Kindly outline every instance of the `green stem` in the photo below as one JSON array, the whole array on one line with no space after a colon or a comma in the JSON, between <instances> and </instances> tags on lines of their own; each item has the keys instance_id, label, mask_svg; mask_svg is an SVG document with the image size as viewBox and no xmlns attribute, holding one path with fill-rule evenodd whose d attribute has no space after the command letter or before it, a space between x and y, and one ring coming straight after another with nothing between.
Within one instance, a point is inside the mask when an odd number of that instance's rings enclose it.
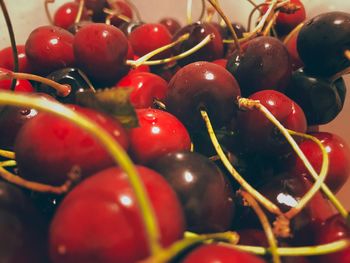
<instances>
[{"instance_id":1,"label":"green stem","mask_svg":"<svg viewBox=\"0 0 350 263\"><path fill-rule=\"evenodd\" d=\"M11 151L5 150L0 149L0 156L6 158L11 159L15 159L15 153Z\"/></svg>"},{"instance_id":2,"label":"green stem","mask_svg":"<svg viewBox=\"0 0 350 263\"><path fill-rule=\"evenodd\" d=\"M13 167L17 165L16 161L14 160L9 160L5 161L1 161L0 164L1 167Z\"/></svg>"}]
</instances>

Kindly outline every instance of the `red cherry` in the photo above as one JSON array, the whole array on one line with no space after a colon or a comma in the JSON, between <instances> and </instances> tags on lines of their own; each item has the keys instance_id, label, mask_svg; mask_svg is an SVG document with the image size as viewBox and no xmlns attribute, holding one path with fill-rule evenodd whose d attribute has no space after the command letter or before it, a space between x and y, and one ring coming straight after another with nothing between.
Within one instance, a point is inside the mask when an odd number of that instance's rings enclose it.
<instances>
[{"instance_id":1,"label":"red cherry","mask_svg":"<svg viewBox=\"0 0 350 263\"><path fill-rule=\"evenodd\" d=\"M16 82L15 89L13 89L17 92L34 92L35 90L29 81L24 79L17 79ZM2 79L4 80L0 80L0 90L10 90L11 88L12 83L12 79ZM5 72L9 72L11 71L4 68L0 68L0 71Z\"/></svg>"},{"instance_id":2,"label":"red cherry","mask_svg":"<svg viewBox=\"0 0 350 263\"><path fill-rule=\"evenodd\" d=\"M83 27L76 33L73 46L74 46L74 53L79 66L92 80L102 85L113 85L123 76L128 69L125 64L128 50L128 41L122 32L117 28L113 26L100 23L92 23Z\"/></svg>"},{"instance_id":3,"label":"red cherry","mask_svg":"<svg viewBox=\"0 0 350 263\"><path fill-rule=\"evenodd\" d=\"M333 192L337 193L346 182L349 177L350 173L350 148L342 138L337 135L331 133L325 132L315 132L311 134L321 141L327 152L329 157L329 166L328 173L326 179L326 183L330 188ZM321 172L320 171L322 164L322 153L320 149L317 144L310 140L305 140L298 144L299 146L317 172ZM314 181L309 174L300 159L296 157L296 163L292 166L293 172L297 175L304 176L308 178L313 182Z\"/></svg>"},{"instance_id":4,"label":"red cherry","mask_svg":"<svg viewBox=\"0 0 350 263\"><path fill-rule=\"evenodd\" d=\"M135 54L138 56L142 56L156 49L168 44L172 43L172 38L170 33L164 25L160 24L154 24L148 23L140 26L135 29L131 32L129 36L129 40L131 44ZM155 59L165 58L170 56L170 50L167 50L153 57Z\"/></svg>"},{"instance_id":5,"label":"red cherry","mask_svg":"<svg viewBox=\"0 0 350 263\"><path fill-rule=\"evenodd\" d=\"M14 65L12 48L11 46L5 48L0 51L0 66L1 68L5 68L9 70L14 70ZM20 72L29 73L32 71L28 62L27 59L25 52L25 46L23 45L17 45L16 48L17 46L18 59L19 67L18 71Z\"/></svg>"},{"instance_id":6,"label":"red cherry","mask_svg":"<svg viewBox=\"0 0 350 263\"><path fill-rule=\"evenodd\" d=\"M254 255L250 254L231 248L225 246L221 246L217 244L208 244L206 245L202 245L191 252L180 262L183 263L199 263L197 262L206 263L232 263L237 262L258 263L265 263L266 261Z\"/></svg>"},{"instance_id":7,"label":"red cherry","mask_svg":"<svg viewBox=\"0 0 350 263\"><path fill-rule=\"evenodd\" d=\"M111 1L110 5L111 9L112 9L117 12L118 15L122 15L132 20L133 16L133 12L129 4L124 1ZM111 24L118 27L119 26L126 21L114 16L111 20Z\"/></svg>"},{"instance_id":8,"label":"red cherry","mask_svg":"<svg viewBox=\"0 0 350 263\"><path fill-rule=\"evenodd\" d=\"M211 62L213 63L223 67L226 69L227 63L227 59L221 58L223 59L218 59Z\"/></svg>"},{"instance_id":9,"label":"red cherry","mask_svg":"<svg viewBox=\"0 0 350 263\"><path fill-rule=\"evenodd\" d=\"M154 74L146 72L136 72L127 75L119 81L116 85L117 88L128 88L128 87L133 89L130 95L130 100L135 108L147 108L153 106L154 99L163 100L166 96L168 85L166 81L160 77Z\"/></svg>"},{"instance_id":10,"label":"red cherry","mask_svg":"<svg viewBox=\"0 0 350 263\"><path fill-rule=\"evenodd\" d=\"M27 57L29 63L34 72L40 74L45 75L62 68L73 66L75 62L73 51L73 44L74 36L66 30L55 26L41 26L31 32L25 44L25 50Z\"/></svg>"},{"instance_id":11,"label":"red cherry","mask_svg":"<svg viewBox=\"0 0 350 263\"><path fill-rule=\"evenodd\" d=\"M170 17L165 17L160 20L159 23L162 24L167 27L167 28L172 35L173 35L181 28L181 24L180 23L177 19Z\"/></svg>"},{"instance_id":12,"label":"red cherry","mask_svg":"<svg viewBox=\"0 0 350 263\"><path fill-rule=\"evenodd\" d=\"M59 207L52 222L50 230L50 253L53 263L59 262L72 263L98 262L102 263L123 262L136 262L148 256L149 252L139 208L129 182L125 173L118 168L109 168L85 180L70 192ZM137 169L152 204L161 235L160 240L162 245L166 247L183 236L184 229L184 218L180 204L175 193L162 176L154 171L138 165Z\"/></svg>"},{"instance_id":13,"label":"red cherry","mask_svg":"<svg viewBox=\"0 0 350 263\"><path fill-rule=\"evenodd\" d=\"M137 112L139 123L139 127L131 129L129 134L130 136L130 152L135 161L143 164L155 160L163 155L171 152L185 150L189 151L191 146L190 136L182 123L174 116L169 113L160 110L152 109L139 109Z\"/></svg>"},{"instance_id":14,"label":"red cherry","mask_svg":"<svg viewBox=\"0 0 350 263\"><path fill-rule=\"evenodd\" d=\"M67 2L59 7L56 11L53 19L54 25L62 28L67 29L75 23L75 20L77 16L79 8L79 3L75 2ZM85 8L84 6L82 15L81 20L86 20L88 17L88 13L86 7Z\"/></svg>"},{"instance_id":15,"label":"red cherry","mask_svg":"<svg viewBox=\"0 0 350 263\"><path fill-rule=\"evenodd\" d=\"M291 60L292 64L292 67L294 71L304 66L304 65L302 61L299 56L297 49L297 44L298 32L297 32L293 34L285 44L290 55Z\"/></svg>"},{"instance_id":16,"label":"red cherry","mask_svg":"<svg viewBox=\"0 0 350 263\"><path fill-rule=\"evenodd\" d=\"M95 140L93 136L86 132L69 121L47 113L41 113L25 123L18 135L15 142L15 147L16 159L21 176L31 180L42 182L54 185L59 185L63 183L67 180L67 173L71 170L73 166L80 166L83 178L102 169L112 166L114 162L104 148ZM128 146L128 138L122 126L113 118L90 109L74 106L75 110L89 118L91 121L100 125L110 133L121 145L125 150Z\"/></svg>"}]
</instances>

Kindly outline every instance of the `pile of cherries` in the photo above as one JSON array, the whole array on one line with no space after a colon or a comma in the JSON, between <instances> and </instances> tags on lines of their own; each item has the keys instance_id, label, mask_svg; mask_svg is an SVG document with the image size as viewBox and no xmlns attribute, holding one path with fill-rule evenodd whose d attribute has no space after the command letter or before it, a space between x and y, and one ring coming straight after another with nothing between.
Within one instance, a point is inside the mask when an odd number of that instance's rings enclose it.
<instances>
[{"instance_id":1,"label":"pile of cherries","mask_svg":"<svg viewBox=\"0 0 350 263\"><path fill-rule=\"evenodd\" d=\"M350 176L350 147L336 134L319 131L319 126L331 122L342 109L347 89L342 76L350 70L350 13L337 11L321 14L307 21L302 0L267 1L253 9L260 14L255 29L246 30L239 22L228 25L209 17L183 26L175 18L167 17L155 24L142 21L134 5L126 0L73 0L59 7L51 19L52 24L34 28L24 45L10 46L0 51L0 90L62 104L105 130L128 154L134 163L151 205L154 217L159 233L160 252L151 251L149 233L145 228L145 218L127 173L116 164L109 152L94 135L72 122L34 107L0 105L0 217L0 262L104 263L117 262L204 262L350 262L350 248L320 256L297 254L290 256L281 255L281 261L268 253L259 256L246 252L251 248L271 246L252 204L244 198L242 186L235 181L218 156L217 148L221 146L230 163L244 179L284 213L296 206L315 181L276 126L259 110L244 103L241 98L263 105L287 130L310 135L319 140L328 153L329 165L325 183L333 193L337 193ZM319 246L349 237L348 221L332 207L326 195L318 191L300 213L290 219L289 235L274 234L279 247ZM106 92L123 91L127 93L138 125L129 128L113 115L114 98L105 96L98 106L81 99L83 94L102 95ZM318 174L321 170L323 151L314 140L298 136L295 140ZM215 236L227 231L237 232L240 238L237 244ZM263 212L272 225L277 217L263 207ZM166 45L170 45L146 60L141 57ZM208 114L213 130L209 129L203 113ZM212 131L217 135L220 146L212 142ZM192 243L175 252L175 244L185 244ZM196 48L208 35L211 39L200 48ZM214 1L208 1L207 6L211 4L219 10ZM192 241L203 236L209 236L201 241Z\"/></svg>"}]
</instances>

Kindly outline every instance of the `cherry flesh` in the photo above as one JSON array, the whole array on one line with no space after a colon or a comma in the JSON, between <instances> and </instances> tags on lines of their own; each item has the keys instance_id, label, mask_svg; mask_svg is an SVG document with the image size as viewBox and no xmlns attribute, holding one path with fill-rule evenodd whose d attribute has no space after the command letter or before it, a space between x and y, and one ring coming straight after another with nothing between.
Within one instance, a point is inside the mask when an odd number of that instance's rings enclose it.
<instances>
[{"instance_id":1,"label":"cherry flesh","mask_svg":"<svg viewBox=\"0 0 350 263\"><path fill-rule=\"evenodd\" d=\"M14 70L14 66L13 55L12 47L10 46L0 50L0 68L4 68L12 71ZM19 67L18 70L19 72L30 73L32 71L28 62L27 59L25 52L25 46L23 45L17 45L16 48L17 48L18 58Z\"/></svg>"},{"instance_id":2,"label":"cherry flesh","mask_svg":"<svg viewBox=\"0 0 350 263\"><path fill-rule=\"evenodd\" d=\"M163 155L171 152L185 150L189 151L191 146L190 136L182 123L173 115L164 111L153 109L138 109L137 114L139 123L139 127L133 128L129 131L130 141L130 154L137 163L145 164L155 160Z\"/></svg>"},{"instance_id":3,"label":"cherry flesh","mask_svg":"<svg viewBox=\"0 0 350 263\"><path fill-rule=\"evenodd\" d=\"M52 262L78 263L93 262L97 263L128 262L136 262L149 256L149 249L146 239L145 232L138 205L126 175L120 168L111 168L100 172L85 180L72 190L63 201L53 219L50 230L50 253ZM159 226L161 244L166 247L183 236L184 228L184 219L180 204L175 193L162 176L154 171L137 165L137 170L147 192Z\"/></svg>"},{"instance_id":4,"label":"cherry flesh","mask_svg":"<svg viewBox=\"0 0 350 263\"><path fill-rule=\"evenodd\" d=\"M53 21L54 25L62 28L67 29L76 22L75 21L75 20L77 16L79 8L79 3L77 2L67 2L59 7L56 11L54 15ZM84 6L81 19L83 20L87 20L88 18L87 10Z\"/></svg>"}]
</instances>

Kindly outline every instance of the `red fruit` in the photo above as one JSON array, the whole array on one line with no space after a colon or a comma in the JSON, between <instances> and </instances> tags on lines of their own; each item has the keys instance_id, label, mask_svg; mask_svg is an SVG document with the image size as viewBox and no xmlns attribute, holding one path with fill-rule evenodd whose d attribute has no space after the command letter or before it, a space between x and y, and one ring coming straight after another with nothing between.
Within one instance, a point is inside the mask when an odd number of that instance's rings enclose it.
<instances>
[{"instance_id":1,"label":"red fruit","mask_svg":"<svg viewBox=\"0 0 350 263\"><path fill-rule=\"evenodd\" d=\"M190 137L184 125L174 116L169 113L160 110L152 109L139 109L137 112L139 123L139 127L131 129L129 134L130 138L130 153L136 162L144 164L154 160L165 154L176 151L186 150L190 151L191 144Z\"/></svg>"},{"instance_id":2,"label":"red fruit","mask_svg":"<svg viewBox=\"0 0 350 263\"><path fill-rule=\"evenodd\" d=\"M131 8L129 4L124 1L110 1L110 4L109 2L111 9L112 9L117 12L118 15L122 15L132 20L133 16L133 13ZM125 21L115 16L111 19L111 24L118 27L119 26Z\"/></svg>"},{"instance_id":3,"label":"red fruit","mask_svg":"<svg viewBox=\"0 0 350 263\"><path fill-rule=\"evenodd\" d=\"M350 173L350 148L342 138L337 135L325 132L315 132L310 134L320 140L323 146L325 147L329 157L329 164L328 173L325 181L327 185L333 192L337 193L346 182L349 177ZM298 144L299 146L317 172L319 173L322 165L322 152L317 144L310 140L305 140ZM296 158L296 162L292 169L294 174L301 176L305 176L313 182L314 181L308 172L299 158L295 157Z\"/></svg>"},{"instance_id":4,"label":"red fruit","mask_svg":"<svg viewBox=\"0 0 350 263\"><path fill-rule=\"evenodd\" d=\"M298 32L297 32L293 34L285 44L290 55L291 60L292 64L292 67L294 71L304 66L304 65L299 56L297 49L297 44Z\"/></svg>"},{"instance_id":5,"label":"red fruit","mask_svg":"<svg viewBox=\"0 0 350 263\"><path fill-rule=\"evenodd\" d=\"M53 19L54 25L62 28L67 29L75 23L75 20L77 16L79 8L79 3L75 2L67 2L58 8L55 13ZM88 17L87 9L84 6L83 11L81 18L83 20L87 19Z\"/></svg>"},{"instance_id":6,"label":"red fruit","mask_svg":"<svg viewBox=\"0 0 350 263\"><path fill-rule=\"evenodd\" d=\"M134 194L125 173L118 168L109 168L85 180L70 192L59 207L52 222L50 230L50 254L53 262L78 263L92 262L97 263L135 262L145 258L149 255L149 248L146 240L144 226ZM154 210L160 233L161 244L166 247L182 237L184 230L184 219L179 201L172 189L159 174L145 167L138 166L137 170L144 185Z\"/></svg>"},{"instance_id":7,"label":"red fruit","mask_svg":"<svg viewBox=\"0 0 350 263\"><path fill-rule=\"evenodd\" d=\"M10 46L5 48L0 51L0 66L1 68L5 68L12 71L14 70L14 65L12 47ZM27 73L31 73L31 69L26 57L25 50L25 46L23 45L17 45L17 49L18 57L19 68L18 71L21 72Z\"/></svg>"},{"instance_id":8,"label":"red fruit","mask_svg":"<svg viewBox=\"0 0 350 263\"><path fill-rule=\"evenodd\" d=\"M265 263L266 261L256 256L231 248L225 246L221 246L217 244L209 244L205 245L202 245L189 253L180 263L199 263L197 262L206 263L234 263L238 262L255 263Z\"/></svg>"},{"instance_id":9,"label":"red fruit","mask_svg":"<svg viewBox=\"0 0 350 263\"><path fill-rule=\"evenodd\" d=\"M13 89L17 92L34 92L35 90L29 81L24 79L17 79L16 82L15 89ZM0 80L0 90L10 90L11 88L12 83L12 79L2 79L4 80ZM8 72L10 71L4 68L0 68L0 71L4 72Z\"/></svg>"},{"instance_id":10,"label":"red fruit","mask_svg":"<svg viewBox=\"0 0 350 263\"><path fill-rule=\"evenodd\" d=\"M40 113L34 118L26 122L20 131L15 142L15 147L16 159L20 172L21 176L31 180L42 182L54 185L60 185L67 180L67 173L75 166L81 167L82 177L85 177L110 166L114 165L114 162L106 151L95 139L91 134L86 132L71 122L47 113ZM92 121L98 124L111 134L115 139L125 150L128 146L128 138L123 128L115 119L90 109L74 106L75 110L84 115Z\"/></svg>"},{"instance_id":11,"label":"red fruit","mask_svg":"<svg viewBox=\"0 0 350 263\"><path fill-rule=\"evenodd\" d=\"M74 36L66 30L55 26L41 26L31 32L25 44L25 50L27 57L29 63L34 72L40 74L45 75L62 68L74 66L75 62L73 51L73 44Z\"/></svg>"},{"instance_id":12,"label":"red fruit","mask_svg":"<svg viewBox=\"0 0 350 263\"><path fill-rule=\"evenodd\" d=\"M124 75L125 75L128 69L125 64L128 50L128 41L122 32L117 28L113 26L100 23L93 23L85 26L76 33L73 46L74 46L74 53L79 66L92 80L102 85L113 85Z\"/></svg>"},{"instance_id":13,"label":"red fruit","mask_svg":"<svg viewBox=\"0 0 350 263\"><path fill-rule=\"evenodd\" d=\"M129 36L129 40L131 44L135 54L138 56L142 56L156 49L168 44L172 43L172 38L170 33L164 25L160 24L154 24L148 23L140 26L135 29L131 32ZM153 57L153 59L159 59L169 57L171 53L169 49Z\"/></svg>"},{"instance_id":14,"label":"red fruit","mask_svg":"<svg viewBox=\"0 0 350 263\"><path fill-rule=\"evenodd\" d=\"M161 24L162 24L167 27L172 36L173 35L181 28L180 22L174 18L168 17L164 18L163 18L158 22Z\"/></svg>"},{"instance_id":15,"label":"red fruit","mask_svg":"<svg viewBox=\"0 0 350 263\"><path fill-rule=\"evenodd\" d=\"M116 85L117 88L131 88L133 89L130 95L130 100L134 107L139 109L142 108L148 108L153 106L154 99L163 100L167 94L168 85L166 81L160 77L154 74L146 72L136 72L127 75L119 81Z\"/></svg>"},{"instance_id":16,"label":"red fruit","mask_svg":"<svg viewBox=\"0 0 350 263\"><path fill-rule=\"evenodd\" d=\"M213 63L218 65L221 66L226 69L227 63L227 59L221 58L223 59L219 59L212 61Z\"/></svg>"}]
</instances>

